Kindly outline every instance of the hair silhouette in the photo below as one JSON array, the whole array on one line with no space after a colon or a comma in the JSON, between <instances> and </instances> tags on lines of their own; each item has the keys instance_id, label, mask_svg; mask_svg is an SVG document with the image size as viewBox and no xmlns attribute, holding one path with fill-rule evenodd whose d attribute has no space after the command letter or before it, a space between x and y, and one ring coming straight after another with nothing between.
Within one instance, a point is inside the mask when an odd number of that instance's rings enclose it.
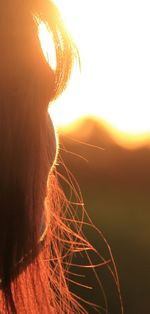
<instances>
[{"instance_id":1,"label":"hair silhouette","mask_svg":"<svg viewBox=\"0 0 150 314\"><path fill-rule=\"evenodd\" d=\"M34 0L30 1L10 0L5 0L4 5L2 1L0 8L1 17L0 22L0 154L0 313L12 314L74 314L78 313L83 314L88 313L78 301L78 297L69 290L67 276L72 253L93 248L82 235L81 225L70 212L70 205L59 185L57 178L56 164L58 147L57 139L53 125L48 113L48 105L60 95L65 88L69 78L75 58L78 58L78 52L65 27L58 9L51 0ZM39 22L44 22L52 35L56 54L56 68L52 69L45 59L42 50L38 32ZM113 270L109 267L120 294L118 277L110 250L110 256L113 263ZM107 265L107 261L101 258L102 264ZM82 205L82 200L79 195L78 201Z\"/></svg>"},{"instance_id":2,"label":"hair silhouette","mask_svg":"<svg viewBox=\"0 0 150 314\"><path fill-rule=\"evenodd\" d=\"M52 1L46 0L22 1L17 0L13 1L7 0L1 6L0 33L1 48L0 55L0 309L1 313L72 313L83 312L78 303L68 289L65 276L65 272L62 265L62 243L57 238L62 237L64 231L68 236L68 242L72 243L70 229L64 226L61 217L63 193L59 189L55 174L55 161L57 153L57 142L54 129L48 113L48 104L59 96L66 86L71 70L74 58L77 53L74 45L63 24L60 13ZM52 69L46 61L43 54L38 34L38 24L40 20L44 22L52 34L56 53L56 70Z\"/></svg>"}]
</instances>

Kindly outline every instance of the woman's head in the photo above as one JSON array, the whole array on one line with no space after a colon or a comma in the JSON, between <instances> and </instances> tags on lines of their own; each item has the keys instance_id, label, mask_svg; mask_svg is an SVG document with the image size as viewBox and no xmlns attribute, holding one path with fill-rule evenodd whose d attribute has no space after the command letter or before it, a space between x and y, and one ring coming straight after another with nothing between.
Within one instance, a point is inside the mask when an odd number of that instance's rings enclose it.
<instances>
[{"instance_id":1,"label":"woman's head","mask_svg":"<svg viewBox=\"0 0 150 314\"><path fill-rule=\"evenodd\" d=\"M65 28L58 10L51 0L30 0L26 1L16 0L4 0L0 6L0 313L26 314L56 314L61 313L66 314L87 313L78 302L74 294L70 292L67 283L68 266L67 257L71 260L72 253L92 248L89 244L81 235L81 225L70 215L70 209L62 191L59 187L57 180L57 173L55 169L55 164L58 149L57 140L52 122L48 114L48 105L60 95L66 86L71 71L74 58L78 53L70 37ZM54 71L44 58L38 34L38 28L40 21L44 22L52 35L56 54L56 68ZM119 283L116 275L116 282L119 292Z\"/></svg>"},{"instance_id":2,"label":"woman's head","mask_svg":"<svg viewBox=\"0 0 150 314\"><path fill-rule=\"evenodd\" d=\"M51 233L49 230L52 207L55 198L56 186L52 184L53 178L52 172L57 154L57 141L54 128L48 113L48 106L65 88L71 70L75 49L73 44L63 25L59 12L53 3L49 0L23 1L7 1L1 4L0 35L0 159L0 281L4 308L6 313L29 313L29 307L31 313L49 313L54 295L54 289L50 289L48 275L48 264L44 265L43 258L49 258L49 245ZM45 59L42 51L38 34L38 21L44 21L52 34L55 46L57 63L55 71L51 69ZM38 304L38 299L41 295L43 299L43 312ZM51 302L47 294L51 294ZM27 296L31 298L27 303ZM55 223L53 218L53 228ZM59 275L63 277L63 272ZM48 198L49 202L44 201Z\"/></svg>"},{"instance_id":3,"label":"woman's head","mask_svg":"<svg viewBox=\"0 0 150 314\"><path fill-rule=\"evenodd\" d=\"M1 211L3 214L1 221L1 230L3 242L1 256L15 254L17 256L9 256L9 262L12 258L16 262L34 245L38 237L38 227L40 224L43 207L44 198L46 194L46 187L47 177L55 158L56 148L55 133L51 122L48 116L48 104L51 100L51 92L54 81L54 74L46 62L42 52L39 39L37 26L32 14L29 10L19 10L9 3L8 10L4 9L3 23L2 27L0 65L1 69L0 104L0 148L1 152L0 169L1 174L0 178L1 184ZM9 249L9 253L3 253L7 250L6 241L11 247L10 240L12 241L12 247L15 243L15 252ZM4 264L0 266L3 273L3 267L7 264L5 259ZM4 222L7 223L7 227L3 231Z\"/></svg>"}]
</instances>

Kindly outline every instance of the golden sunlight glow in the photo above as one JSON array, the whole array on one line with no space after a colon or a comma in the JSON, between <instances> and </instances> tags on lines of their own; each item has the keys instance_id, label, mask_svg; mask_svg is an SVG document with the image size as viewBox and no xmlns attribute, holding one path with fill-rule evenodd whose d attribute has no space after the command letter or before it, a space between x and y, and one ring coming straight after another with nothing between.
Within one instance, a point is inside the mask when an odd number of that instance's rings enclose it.
<instances>
[{"instance_id":1,"label":"golden sunlight glow","mask_svg":"<svg viewBox=\"0 0 150 314\"><path fill-rule=\"evenodd\" d=\"M50 65L52 69L55 69L56 67L56 59L55 50L51 33L48 30L46 26L42 21L39 26L39 37L41 44L42 49L45 57L47 61Z\"/></svg>"},{"instance_id":2,"label":"golden sunlight glow","mask_svg":"<svg viewBox=\"0 0 150 314\"><path fill-rule=\"evenodd\" d=\"M150 142L150 47L149 34L150 27L149 10L149 1L142 1L128 0L124 1L114 0L101 1L97 0L55 0L59 7L70 31L79 49L81 57L81 64L82 70L81 74L75 69L67 90L58 100L51 109L51 114L56 124L64 128L69 127L72 122L83 116L90 116L99 118L108 129L117 141L122 145L135 147L149 141ZM43 41L45 41L43 34L42 36Z\"/></svg>"}]
</instances>

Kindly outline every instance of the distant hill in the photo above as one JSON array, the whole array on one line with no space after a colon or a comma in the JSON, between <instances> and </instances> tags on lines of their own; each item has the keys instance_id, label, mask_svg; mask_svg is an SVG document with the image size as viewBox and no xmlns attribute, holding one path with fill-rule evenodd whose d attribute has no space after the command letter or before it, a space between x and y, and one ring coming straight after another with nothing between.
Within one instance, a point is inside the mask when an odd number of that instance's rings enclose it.
<instances>
[{"instance_id":1,"label":"distant hill","mask_svg":"<svg viewBox=\"0 0 150 314\"><path fill-rule=\"evenodd\" d=\"M145 147L135 150L128 150L121 147L117 144L115 142L107 130L102 127L99 123L91 119L87 119L80 123L77 129L71 131L71 132L60 134L60 152L65 162L74 174L82 178L94 178L94 180L98 180L101 178L105 179L116 180L120 183L137 184L141 185L141 188L147 181L147 187L150 183L150 148Z\"/></svg>"}]
</instances>

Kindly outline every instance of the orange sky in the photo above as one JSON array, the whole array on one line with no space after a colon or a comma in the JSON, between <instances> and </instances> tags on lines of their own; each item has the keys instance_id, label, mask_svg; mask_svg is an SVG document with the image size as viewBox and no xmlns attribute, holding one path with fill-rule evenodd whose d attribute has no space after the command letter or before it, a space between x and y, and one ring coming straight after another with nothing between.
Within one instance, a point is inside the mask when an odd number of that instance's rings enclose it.
<instances>
[{"instance_id":1,"label":"orange sky","mask_svg":"<svg viewBox=\"0 0 150 314\"><path fill-rule=\"evenodd\" d=\"M56 125L65 129L73 122L83 116L92 116L102 120L117 141L123 145L136 146L141 145L146 142L150 141L150 52L149 33L150 25L148 1L143 2L139 1L127 0L124 2L117 0L112 1L86 0L58 0L55 2L59 5L67 25L71 32L80 52L82 70L81 74L75 69L67 90L54 105L51 110L52 116ZM48 43L49 41L45 31L42 33L43 49L53 49ZM53 60L53 67L56 61Z\"/></svg>"}]
</instances>

